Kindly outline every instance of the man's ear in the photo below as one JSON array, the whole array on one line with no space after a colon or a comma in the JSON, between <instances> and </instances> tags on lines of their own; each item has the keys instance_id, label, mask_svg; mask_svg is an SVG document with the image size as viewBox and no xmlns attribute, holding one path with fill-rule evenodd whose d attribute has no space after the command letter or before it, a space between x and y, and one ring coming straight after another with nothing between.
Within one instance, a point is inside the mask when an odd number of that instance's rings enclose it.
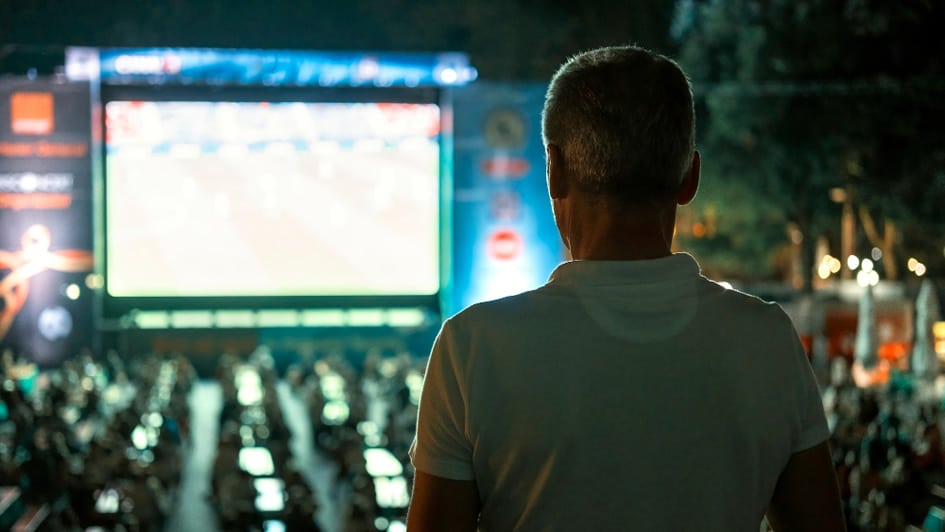
<instances>
[{"instance_id":1,"label":"man's ear","mask_svg":"<svg viewBox=\"0 0 945 532\"><path fill-rule=\"evenodd\" d=\"M546 147L546 170L549 192L551 199L562 199L568 196L569 188L567 172L566 172L562 150L556 144L548 144Z\"/></svg>"},{"instance_id":2,"label":"man's ear","mask_svg":"<svg viewBox=\"0 0 945 532\"><path fill-rule=\"evenodd\" d=\"M698 151L694 151L692 162L690 167L683 179L679 193L677 197L677 205L685 205L689 203L695 198L699 184L701 168L701 156Z\"/></svg>"}]
</instances>

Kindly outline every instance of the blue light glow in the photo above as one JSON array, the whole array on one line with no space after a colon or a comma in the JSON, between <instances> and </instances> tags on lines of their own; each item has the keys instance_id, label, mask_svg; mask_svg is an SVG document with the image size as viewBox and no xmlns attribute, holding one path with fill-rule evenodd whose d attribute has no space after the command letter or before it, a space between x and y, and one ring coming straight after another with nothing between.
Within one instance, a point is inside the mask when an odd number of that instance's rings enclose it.
<instances>
[{"instance_id":1,"label":"blue light glow","mask_svg":"<svg viewBox=\"0 0 945 532\"><path fill-rule=\"evenodd\" d=\"M136 84L190 84L288 86L373 86L381 87L460 86L474 81L479 76L464 53L380 53L171 48L144 48L140 49L99 49L97 62L90 62L89 49L74 49L75 53L67 53L67 72L87 74L80 64L68 65L70 61L85 65L96 63L101 81L113 85Z\"/></svg>"}]
</instances>

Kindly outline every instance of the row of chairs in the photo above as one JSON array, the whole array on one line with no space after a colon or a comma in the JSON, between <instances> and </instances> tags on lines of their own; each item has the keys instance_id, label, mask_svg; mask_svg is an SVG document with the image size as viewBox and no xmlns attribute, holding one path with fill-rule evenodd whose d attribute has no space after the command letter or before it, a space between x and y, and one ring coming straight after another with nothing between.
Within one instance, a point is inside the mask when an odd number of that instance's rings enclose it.
<instances>
[{"instance_id":1,"label":"row of chairs","mask_svg":"<svg viewBox=\"0 0 945 532\"><path fill-rule=\"evenodd\" d=\"M42 371L4 356L0 418L0 529L27 530L83 530L93 527L121 530L160 531L175 502L189 422L189 413L185 397L195 377L191 366L184 357L147 356L127 365L117 354L111 353L103 361L84 355L68 360L59 368Z\"/></svg>"},{"instance_id":2,"label":"row of chairs","mask_svg":"<svg viewBox=\"0 0 945 532\"><path fill-rule=\"evenodd\" d=\"M222 388L223 402L220 417L220 435L212 478L213 501L223 530L246 531L269 530L319 531L317 496L300 470L290 445L292 434L281 407L277 391L278 377L270 357L261 349L247 359L225 356L218 366L217 379Z\"/></svg>"},{"instance_id":3,"label":"row of chairs","mask_svg":"<svg viewBox=\"0 0 945 532\"><path fill-rule=\"evenodd\" d=\"M343 509L342 529L346 532L404 531L410 488L414 473L407 454L415 427L419 387L422 381L422 364L409 355L383 357L375 353L365 358L362 368L357 368L344 358L333 357L316 361L304 381L304 388L311 417L316 448L330 459L336 469L335 479L341 493L340 504Z\"/></svg>"}]
</instances>

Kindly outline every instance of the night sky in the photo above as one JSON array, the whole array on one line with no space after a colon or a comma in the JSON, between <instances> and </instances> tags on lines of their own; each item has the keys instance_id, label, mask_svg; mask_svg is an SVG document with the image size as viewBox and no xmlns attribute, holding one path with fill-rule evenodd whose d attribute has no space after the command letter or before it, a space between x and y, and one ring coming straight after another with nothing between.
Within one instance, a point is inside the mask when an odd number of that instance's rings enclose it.
<instances>
[{"instance_id":1,"label":"night sky","mask_svg":"<svg viewBox=\"0 0 945 532\"><path fill-rule=\"evenodd\" d=\"M20 57L26 44L30 53L38 57L51 46L74 45L107 46L172 46L288 49L434 51L463 51L469 53L484 79L547 79L566 56L582 50L608 44L637 43L671 54L675 45L668 35L674 12L674 2L663 0L634 1L599 0L576 2L564 0L443 0L418 2L406 0L364 0L345 2L327 2L291 0L247 1L213 0L162 0L148 1L104 0L68 2L49 0L0 0L0 45L18 44ZM15 70L7 46L4 70Z\"/></svg>"}]
</instances>

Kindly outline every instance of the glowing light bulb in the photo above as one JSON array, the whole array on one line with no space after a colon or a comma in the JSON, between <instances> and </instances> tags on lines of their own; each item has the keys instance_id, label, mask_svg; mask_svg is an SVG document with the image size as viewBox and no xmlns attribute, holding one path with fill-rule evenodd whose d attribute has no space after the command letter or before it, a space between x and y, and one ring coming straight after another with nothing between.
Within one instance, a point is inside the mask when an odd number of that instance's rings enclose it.
<instances>
[{"instance_id":1,"label":"glowing light bulb","mask_svg":"<svg viewBox=\"0 0 945 532\"><path fill-rule=\"evenodd\" d=\"M861 287L866 287L870 282L869 273L861 270L857 274L856 278L857 284Z\"/></svg>"},{"instance_id":2,"label":"glowing light bulb","mask_svg":"<svg viewBox=\"0 0 945 532\"><path fill-rule=\"evenodd\" d=\"M829 264L829 269L831 273L837 273L842 269L842 264L840 260L835 258L831 257L830 266Z\"/></svg>"},{"instance_id":3,"label":"glowing light bulb","mask_svg":"<svg viewBox=\"0 0 945 532\"><path fill-rule=\"evenodd\" d=\"M78 285L73 283L68 285L65 289L65 293L66 297L73 301L78 299L81 294L81 290Z\"/></svg>"},{"instance_id":4,"label":"glowing light bulb","mask_svg":"<svg viewBox=\"0 0 945 532\"><path fill-rule=\"evenodd\" d=\"M440 78L442 82L446 84L450 84L455 83L458 79L458 73L455 69L447 67L441 70L440 74Z\"/></svg>"}]
</instances>

